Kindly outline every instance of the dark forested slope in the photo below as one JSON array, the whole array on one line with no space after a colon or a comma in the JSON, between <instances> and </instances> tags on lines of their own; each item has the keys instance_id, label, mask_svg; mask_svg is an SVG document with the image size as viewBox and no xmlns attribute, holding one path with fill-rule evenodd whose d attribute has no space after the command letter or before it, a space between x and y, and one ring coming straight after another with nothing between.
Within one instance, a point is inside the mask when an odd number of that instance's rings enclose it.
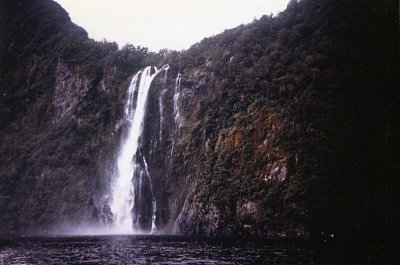
<instances>
[{"instance_id":1,"label":"dark forested slope","mask_svg":"<svg viewBox=\"0 0 400 265\"><path fill-rule=\"evenodd\" d=\"M185 102L188 124L182 140L182 155L175 158L188 166L180 168L182 176L198 180L192 187L192 202L184 202L191 219L186 228L185 217L181 215L183 228L194 232L198 226L201 233L242 231L248 229L250 233L264 233L275 232L282 235L303 235L308 233L345 238L350 235L367 236L385 236L385 227L399 227L395 221L398 216L395 194L399 179L395 177L396 149L399 143L395 136L395 116L398 110L397 74L398 70L398 36L396 30L395 4L378 1L291 1L286 11L276 18L266 16L248 25L229 30L217 36L203 40L181 55L181 67L184 73L184 84L196 94ZM192 215L200 206L204 210L193 224ZM202 158L205 162L200 166L192 168Z\"/></svg>"},{"instance_id":2,"label":"dark forested slope","mask_svg":"<svg viewBox=\"0 0 400 265\"><path fill-rule=\"evenodd\" d=\"M113 153L116 138L111 137L124 92L120 87L126 87L127 78L135 71L152 62L146 49L127 46L120 51L115 43L97 43L87 37L87 33L81 28L71 23L67 13L55 2L43 0L33 1L11 1L1 0L0 5L0 27L1 31L0 50L0 75L1 99L0 120L1 124L0 137L1 144L0 153L1 166L0 175L0 223L3 231L21 230L42 227L48 227L57 223L97 220L94 199L96 191L100 189L106 161Z\"/></svg>"},{"instance_id":3,"label":"dark forested slope","mask_svg":"<svg viewBox=\"0 0 400 265\"><path fill-rule=\"evenodd\" d=\"M70 22L66 13L54 2L43 0L29 2L1 0L1 44L0 84L1 88L0 209L0 222L5 231L42 227L69 222L98 222L103 208L101 197L107 185L119 132L117 128L129 76L146 65L170 65L167 88L172 89L178 72L182 72L180 107L183 117L182 127L165 142L160 143L158 155L149 151L158 131L154 122L148 122L145 128L147 142L144 153L150 157L150 165L160 177L158 199L166 198L157 213L157 222L170 232L192 234L242 234L287 237L316 237L341 239L357 237L386 241L399 232L399 154L398 123L395 116L399 113L398 68L398 4L390 1L290 1L287 10L276 17L265 16L253 22L205 39L184 52L164 51L157 54L149 53L146 49L127 46L120 51L114 43L97 43L87 38L86 32ZM156 98L160 84L158 80L149 101L149 121L157 120L158 107ZM165 170L163 159L173 137L176 143L170 171Z\"/></svg>"}]
</instances>

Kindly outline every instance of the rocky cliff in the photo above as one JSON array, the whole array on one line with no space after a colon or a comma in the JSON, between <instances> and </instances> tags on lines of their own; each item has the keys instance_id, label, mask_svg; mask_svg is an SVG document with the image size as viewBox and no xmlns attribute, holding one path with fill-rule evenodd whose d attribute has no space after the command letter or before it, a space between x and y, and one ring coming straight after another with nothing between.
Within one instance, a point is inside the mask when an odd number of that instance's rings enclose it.
<instances>
[{"instance_id":1,"label":"rocky cliff","mask_svg":"<svg viewBox=\"0 0 400 265\"><path fill-rule=\"evenodd\" d=\"M82 222L97 222L96 194L101 194L108 164L111 160L117 138L114 129L118 119L123 96L130 74L153 61L147 61L151 57L145 48L127 46L121 51L115 43L97 43L87 37L87 33L81 28L71 23L67 13L57 4L51 1L1 1L1 150L1 169L0 202L2 231L10 231L36 228L47 228L57 223Z\"/></svg>"},{"instance_id":2,"label":"rocky cliff","mask_svg":"<svg viewBox=\"0 0 400 265\"><path fill-rule=\"evenodd\" d=\"M399 222L398 191L399 178L397 149L399 145L395 115L398 111L398 36L395 32L398 19L395 15L398 5L389 1L290 1L287 10L276 17L267 16L204 40L181 52L165 50L153 54L145 48L127 45L121 49L114 43L99 43L89 39L85 31L71 22L66 12L57 4L49 0L1 0L0 81L1 96L0 165L0 223L3 232L48 229L52 227L106 222L109 217L107 200L119 142L124 129L121 120L125 94L132 74L147 65L171 65L167 75L157 77L150 91L144 131L142 154L147 158L156 189L157 206L156 221L159 228L168 233L211 235L252 235L278 237L336 237L365 236L370 240L390 238L388 233L398 233ZM177 104L180 115L179 126L174 126L174 92L177 75L181 75Z\"/></svg>"},{"instance_id":3,"label":"rocky cliff","mask_svg":"<svg viewBox=\"0 0 400 265\"><path fill-rule=\"evenodd\" d=\"M213 234L250 234L306 237L310 234L331 235L342 238L355 234L362 236L372 227L380 227L389 220L384 205L397 200L390 196L394 172L389 170L395 159L394 118L399 93L393 90L398 52L392 49L397 37L388 35L392 28L391 6L389 2L360 1L356 3L323 1L291 1L286 11L276 18L265 17L248 25L229 30L217 36L206 39L180 55L183 72L183 88L190 92L184 102L185 124L181 131L179 150L174 160L178 165L175 175L187 190L178 200L182 207L173 228L186 233Z\"/></svg>"}]
</instances>

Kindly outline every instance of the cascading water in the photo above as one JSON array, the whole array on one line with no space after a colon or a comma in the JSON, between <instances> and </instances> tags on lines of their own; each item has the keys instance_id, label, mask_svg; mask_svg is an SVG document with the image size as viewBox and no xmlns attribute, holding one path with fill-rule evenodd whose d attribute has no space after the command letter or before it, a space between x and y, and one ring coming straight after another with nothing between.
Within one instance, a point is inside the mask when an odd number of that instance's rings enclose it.
<instances>
[{"instance_id":1,"label":"cascading water","mask_svg":"<svg viewBox=\"0 0 400 265\"><path fill-rule=\"evenodd\" d=\"M163 104L165 93L166 95L167 89L166 85L167 83L167 79L169 67L168 65L165 69L165 72L163 82L163 89L160 94L159 99L160 124L159 125L160 130L159 133L159 140L161 144L162 138L162 131L164 120L164 104Z\"/></svg>"},{"instance_id":2,"label":"cascading water","mask_svg":"<svg viewBox=\"0 0 400 265\"><path fill-rule=\"evenodd\" d=\"M178 73L175 83L174 95L173 99L174 105L174 115L175 125L178 129L182 126L181 122L182 123L179 107L180 86L181 82L181 75L182 74Z\"/></svg>"},{"instance_id":3,"label":"cascading water","mask_svg":"<svg viewBox=\"0 0 400 265\"><path fill-rule=\"evenodd\" d=\"M152 183L146 160L141 149L140 139L142 135L148 94L152 81L158 73L168 69L168 64L159 70L154 67L147 67L142 71L140 71L133 77L127 92L127 99L125 105L125 114L124 119L127 125L127 135L125 139L121 141L120 153L117 162L117 171L112 188L112 200L110 206L111 211L113 215L113 232L118 233L132 233L139 232L143 229L146 230L149 225L146 226L146 219L150 220L150 227L153 231L156 229L155 224L156 201L153 192ZM150 218L145 218L146 213L150 213ZM150 201L150 209L149 209L147 201ZM137 91L136 102L134 99Z\"/></svg>"},{"instance_id":4,"label":"cascading water","mask_svg":"<svg viewBox=\"0 0 400 265\"><path fill-rule=\"evenodd\" d=\"M182 74L178 73L175 83L173 100L174 110L173 108L174 120L174 126L172 134L172 143L170 153L170 160L169 167L172 168L172 159L175 147L175 138L178 131L181 128L182 124L182 119L180 113L179 105L180 89L181 79L181 75Z\"/></svg>"},{"instance_id":5,"label":"cascading water","mask_svg":"<svg viewBox=\"0 0 400 265\"><path fill-rule=\"evenodd\" d=\"M152 205L152 209L151 226L151 231L152 233L156 231L157 229L155 222L156 218L157 203L155 198L154 195L152 180L151 180L147 162L143 156L143 160L146 174L148 178L148 180L150 184L150 188L152 200L151 205Z\"/></svg>"}]
</instances>

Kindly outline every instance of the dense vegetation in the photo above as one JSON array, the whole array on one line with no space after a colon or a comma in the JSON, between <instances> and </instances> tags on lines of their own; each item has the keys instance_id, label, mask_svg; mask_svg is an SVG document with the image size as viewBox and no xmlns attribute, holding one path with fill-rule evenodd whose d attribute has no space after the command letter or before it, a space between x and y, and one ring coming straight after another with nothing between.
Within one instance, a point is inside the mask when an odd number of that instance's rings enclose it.
<instances>
[{"instance_id":1,"label":"dense vegetation","mask_svg":"<svg viewBox=\"0 0 400 265\"><path fill-rule=\"evenodd\" d=\"M153 63L159 56L149 52L146 48L127 45L120 49L116 43L98 43L88 38L85 31L71 22L66 12L55 2L39 0L26 5L25 1L11 1L1 0L0 28L2 36L0 44L1 107L0 111L1 135L1 163L0 208L3 213L0 218L3 231L12 231L37 227L48 227L53 224L72 221L83 217L96 220L96 211L93 212L95 192L101 185L105 162L114 150L116 138L111 137L115 121L118 117L124 91L119 88L124 87L128 77L140 68Z\"/></svg>"},{"instance_id":2,"label":"dense vegetation","mask_svg":"<svg viewBox=\"0 0 400 265\"><path fill-rule=\"evenodd\" d=\"M240 199L260 202L262 210L253 222L269 226L296 225L297 221L307 224L316 231L343 237L352 234L363 235L368 227L385 227L385 222L393 222L399 213L392 212L390 221L384 205L397 200L388 189L399 184L387 166L396 164L395 114L398 109L398 93L395 89L398 53L398 36L389 34L395 32L395 4L389 2L371 1L346 2L318 1L291 1L286 11L277 18L266 16L248 25L229 30L217 36L203 40L181 55L181 66L189 82L200 77L193 72L200 68L204 73L204 87L193 88L200 102L196 115L192 115L188 144L195 161L204 154L205 141L212 151L206 154L204 167L194 173L190 167L183 175L199 178L201 202L210 201L221 211L225 225L238 225L237 204ZM282 182L271 183L264 181L264 174L268 174L268 165L273 162L286 164L286 179ZM194 108L188 106L188 112Z\"/></svg>"},{"instance_id":3,"label":"dense vegetation","mask_svg":"<svg viewBox=\"0 0 400 265\"><path fill-rule=\"evenodd\" d=\"M247 234L264 236L309 237L325 240L340 240L358 238L389 247L399 238L399 153L398 124L399 102L398 77L399 72L398 4L393 1L362 0L354 1L312 0L290 1L288 8L277 17L265 16L253 22L205 39L183 52L164 50L156 54L144 48L127 45L121 49L114 43L89 40L85 31L71 23L66 13L55 3L43 0L25 6L22 0L1 0L0 81L1 96L0 203L0 220L4 231L42 227L70 221L97 222L102 211L102 194L108 183L107 173L110 169L119 133L116 129L129 76L146 65L171 65L168 87L171 91L178 71L182 72L182 96L180 102L185 124L175 136L177 144L169 180L160 180L160 197L166 196L172 201L162 206L162 222L175 232L197 234ZM158 105L155 93L149 107L151 121L157 121ZM159 174L167 174L158 160L164 159L162 150L153 160ZM146 129L149 140L159 136L154 123ZM62 96L57 87L63 86L68 82L73 91ZM168 148L170 138L160 147Z\"/></svg>"}]
</instances>

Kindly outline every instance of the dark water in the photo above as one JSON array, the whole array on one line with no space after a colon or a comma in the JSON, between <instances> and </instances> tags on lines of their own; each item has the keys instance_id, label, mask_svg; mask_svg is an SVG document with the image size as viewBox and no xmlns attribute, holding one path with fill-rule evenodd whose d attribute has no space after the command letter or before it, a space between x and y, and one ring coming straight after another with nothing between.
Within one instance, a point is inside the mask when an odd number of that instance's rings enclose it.
<instances>
[{"instance_id":1,"label":"dark water","mask_svg":"<svg viewBox=\"0 0 400 265\"><path fill-rule=\"evenodd\" d=\"M388 252L379 244L368 244L361 240L356 241L328 242L316 245L305 242L281 241L264 241L252 239L226 238L210 238L167 236L115 236L64 236L42 237L0 237L0 265L74 264L187 264L319 264L400 264L399 255L387 256ZM400 254L400 248L395 247L393 253Z\"/></svg>"},{"instance_id":2,"label":"dark water","mask_svg":"<svg viewBox=\"0 0 400 265\"><path fill-rule=\"evenodd\" d=\"M186 237L154 236L69 236L65 237L19 237L0 239L0 265L19 264L127 264L317 264L314 257L314 251L303 244L271 243L251 240L233 239L190 238Z\"/></svg>"}]
</instances>

